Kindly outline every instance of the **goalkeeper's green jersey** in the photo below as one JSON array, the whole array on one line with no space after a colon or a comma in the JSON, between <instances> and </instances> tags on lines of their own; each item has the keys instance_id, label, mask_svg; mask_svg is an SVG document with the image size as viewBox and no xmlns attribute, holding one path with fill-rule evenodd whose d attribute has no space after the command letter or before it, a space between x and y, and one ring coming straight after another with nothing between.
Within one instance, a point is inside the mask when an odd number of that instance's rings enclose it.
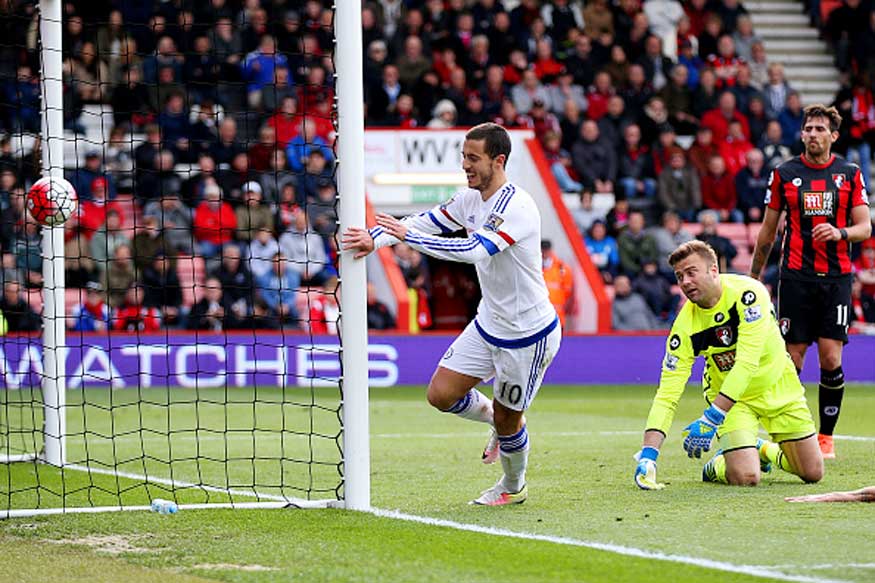
<instances>
[{"instance_id":1,"label":"goalkeeper's green jersey","mask_svg":"<svg viewBox=\"0 0 875 583\"><path fill-rule=\"evenodd\" d=\"M773 390L789 367L795 375L794 365L786 351L784 342L773 311L769 293L762 283L747 276L721 274L722 294L715 307L706 310L689 301L682 308L667 339L659 387L648 417L646 429L656 429L667 435L680 399L690 375L693 363L698 356L704 356L703 388L706 400L711 403L719 392L735 401L743 401L768 406L770 401L797 398L803 390L800 384L787 390L795 391L793 395L775 395Z\"/></svg>"}]
</instances>

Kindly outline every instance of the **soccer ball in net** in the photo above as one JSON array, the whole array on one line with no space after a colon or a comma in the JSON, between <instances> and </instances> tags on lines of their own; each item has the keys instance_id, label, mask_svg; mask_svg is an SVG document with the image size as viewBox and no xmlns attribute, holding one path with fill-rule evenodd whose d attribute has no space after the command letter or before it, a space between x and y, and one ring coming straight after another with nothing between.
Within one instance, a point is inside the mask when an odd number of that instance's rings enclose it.
<instances>
[{"instance_id":1,"label":"soccer ball in net","mask_svg":"<svg viewBox=\"0 0 875 583\"><path fill-rule=\"evenodd\" d=\"M76 209L78 201L76 192L71 183L61 177L44 177L37 181L28 192L26 200L26 206L31 216L39 223L45 226L53 226L62 224L70 218Z\"/></svg>"}]
</instances>

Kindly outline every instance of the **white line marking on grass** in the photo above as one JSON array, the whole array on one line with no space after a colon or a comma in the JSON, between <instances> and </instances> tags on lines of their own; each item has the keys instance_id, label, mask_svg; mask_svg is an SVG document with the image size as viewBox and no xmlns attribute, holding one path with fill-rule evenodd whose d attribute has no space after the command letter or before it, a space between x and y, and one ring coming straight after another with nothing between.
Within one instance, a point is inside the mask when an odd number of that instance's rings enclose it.
<instances>
[{"instance_id":1,"label":"white line marking on grass","mask_svg":"<svg viewBox=\"0 0 875 583\"><path fill-rule=\"evenodd\" d=\"M847 568L860 569L875 569L875 563L838 563L836 564L828 564L806 565L796 564L798 565L785 565L763 566L760 568L769 569L790 569L797 568L813 570L843 569Z\"/></svg>"},{"instance_id":2,"label":"white line marking on grass","mask_svg":"<svg viewBox=\"0 0 875 583\"><path fill-rule=\"evenodd\" d=\"M862 436L840 435L834 435L834 439L838 440L857 441L865 441L863 442L875 441L875 436Z\"/></svg>"},{"instance_id":3,"label":"white line marking on grass","mask_svg":"<svg viewBox=\"0 0 875 583\"><path fill-rule=\"evenodd\" d=\"M843 580L827 579L787 573L771 568L753 565L738 565L726 562L702 558L677 555L607 543L603 543L556 536L519 532L504 529L407 514L399 511L386 510L373 508L369 511L376 516L465 531L517 539L538 541L571 546L588 548L610 552L621 555L685 564L720 571L737 573L752 576L804 583L849 583Z\"/></svg>"}]
</instances>

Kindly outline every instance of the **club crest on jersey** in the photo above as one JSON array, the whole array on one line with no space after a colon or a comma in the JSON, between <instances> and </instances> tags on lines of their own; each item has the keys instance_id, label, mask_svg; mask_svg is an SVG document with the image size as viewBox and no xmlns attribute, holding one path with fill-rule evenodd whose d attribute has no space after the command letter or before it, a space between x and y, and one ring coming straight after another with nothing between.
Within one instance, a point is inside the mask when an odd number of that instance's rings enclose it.
<instances>
[{"instance_id":1,"label":"club crest on jersey","mask_svg":"<svg viewBox=\"0 0 875 583\"><path fill-rule=\"evenodd\" d=\"M789 318L779 318L779 326L782 336L786 336L790 328L791 322Z\"/></svg>"},{"instance_id":2,"label":"club crest on jersey","mask_svg":"<svg viewBox=\"0 0 875 583\"><path fill-rule=\"evenodd\" d=\"M834 194L830 191L807 191L802 194L803 202L803 214L806 216L833 216L834 212Z\"/></svg>"},{"instance_id":3,"label":"club crest on jersey","mask_svg":"<svg viewBox=\"0 0 875 583\"><path fill-rule=\"evenodd\" d=\"M499 215L495 213L491 213L484 224L484 228L493 232L497 232L500 226L504 221Z\"/></svg>"},{"instance_id":4,"label":"club crest on jersey","mask_svg":"<svg viewBox=\"0 0 875 583\"><path fill-rule=\"evenodd\" d=\"M729 346L734 342L733 334L732 330L730 326L722 326L717 328L715 332L718 341L725 346Z\"/></svg>"},{"instance_id":5,"label":"club crest on jersey","mask_svg":"<svg viewBox=\"0 0 875 583\"><path fill-rule=\"evenodd\" d=\"M832 180L835 185L837 189L841 189L845 182L845 174L832 174Z\"/></svg>"}]
</instances>

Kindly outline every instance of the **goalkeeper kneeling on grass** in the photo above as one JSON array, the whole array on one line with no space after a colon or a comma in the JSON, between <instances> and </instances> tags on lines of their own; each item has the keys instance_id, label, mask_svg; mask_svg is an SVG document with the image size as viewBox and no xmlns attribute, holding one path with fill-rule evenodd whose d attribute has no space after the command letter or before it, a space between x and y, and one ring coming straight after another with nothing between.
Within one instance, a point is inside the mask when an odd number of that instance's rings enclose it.
<instances>
[{"instance_id":1,"label":"goalkeeper kneeling on grass","mask_svg":"<svg viewBox=\"0 0 875 583\"><path fill-rule=\"evenodd\" d=\"M759 483L761 472L768 472L774 466L798 476L807 482L817 482L823 477L823 460L817 443L815 426L793 363L786 351L767 290L760 282L746 276L719 273L716 255L711 247L700 241L691 241L678 247L668 258L687 301L669 333L658 390L650 410L634 476L635 484L646 490L663 488L656 476L657 458L696 358L704 357L703 389L707 407L701 417L685 427L683 446L689 457L699 457L710 450L715 437L721 449L703 466L703 481L752 486ZM769 433L772 442L757 438L760 425Z\"/></svg>"}]
</instances>

